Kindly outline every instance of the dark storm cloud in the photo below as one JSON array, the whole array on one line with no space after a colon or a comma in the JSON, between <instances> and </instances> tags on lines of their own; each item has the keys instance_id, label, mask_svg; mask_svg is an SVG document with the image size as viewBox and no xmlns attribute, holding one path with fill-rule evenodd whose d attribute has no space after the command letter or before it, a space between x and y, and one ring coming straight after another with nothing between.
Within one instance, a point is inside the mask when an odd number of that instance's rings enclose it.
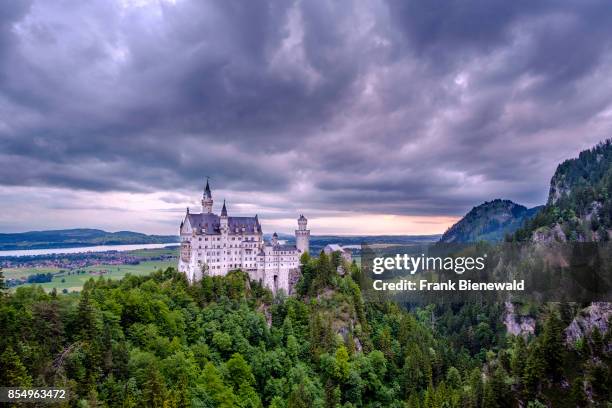
<instances>
[{"instance_id":1,"label":"dark storm cloud","mask_svg":"<svg viewBox=\"0 0 612 408\"><path fill-rule=\"evenodd\" d=\"M9 2L0 11L0 184L11 186L47 186L96 191L167 192L166 202L181 202L173 193L200 190L205 175L212 176L216 187L234 191L275 193L321 214L343 208L354 211L428 215L458 215L483 200L510 198L533 205L544 201L548 182L557 162L612 134L612 37L611 10L608 2L440 1L232 1L120 2L65 0L61 2Z\"/></svg>"}]
</instances>

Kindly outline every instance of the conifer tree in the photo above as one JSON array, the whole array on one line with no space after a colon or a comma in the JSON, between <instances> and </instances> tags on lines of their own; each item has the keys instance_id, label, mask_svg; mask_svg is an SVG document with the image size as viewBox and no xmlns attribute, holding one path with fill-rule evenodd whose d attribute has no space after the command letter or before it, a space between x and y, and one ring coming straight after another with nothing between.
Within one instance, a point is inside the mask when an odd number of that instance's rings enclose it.
<instances>
[{"instance_id":1,"label":"conifer tree","mask_svg":"<svg viewBox=\"0 0 612 408\"><path fill-rule=\"evenodd\" d=\"M420 346L413 343L409 348L410 351L407 354L404 362L403 373L403 378L405 394L406 396L426 388L428 384L432 381L432 369L430 360L426 354L424 354Z\"/></svg>"},{"instance_id":2,"label":"conifer tree","mask_svg":"<svg viewBox=\"0 0 612 408\"><path fill-rule=\"evenodd\" d=\"M591 353L593 356L598 358L602 356L604 348L604 344L601 332L597 326L595 326L592 331L590 337Z\"/></svg>"},{"instance_id":3,"label":"conifer tree","mask_svg":"<svg viewBox=\"0 0 612 408\"><path fill-rule=\"evenodd\" d=\"M40 344L45 346L51 354L55 355L59 352L62 346L62 339L64 335L64 326L61 318L61 314L59 308L59 302L55 299L47 303L39 303L34 305L32 309L32 330Z\"/></svg>"},{"instance_id":4,"label":"conifer tree","mask_svg":"<svg viewBox=\"0 0 612 408\"><path fill-rule=\"evenodd\" d=\"M563 373L562 370L564 356L563 331L563 326L561 321L556 312L551 311L545 322L542 337L542 352L545 357L546 374L549 376L552 381L558 382L561 378Z\"/></svg>"},{"instance_id":5,"label":"conifer tree","mask_svg":"<svg viewBox=\"0 0 612 408\"><path fill-rule=\"evenodd\" d=\"M468 398L470 406L479 407L481 404L483 393L483 387L482 374L479 368L474 368L470 374L469 379L469 391Z\"/></svg>"},{"instance_id":6,"label":"conifer tree","mask_svg":"<svg viewBox=\"0 0 612 408\"><path fill-rule=\"evenodd\" d=\"M483 392L483 396L482 407L485 408L499 408L499 407L493 387L490 380L485 382Z\"/></svg>"},{"instance_id":7,"label":"conifer tree","mask_svg":"<svg viewBox=\"0 0 612 408\"><path fill-rule=\"evenodd\" d=\"M157 408L163 408L167 395L165 382L158 369L154 366L150 365L147 371L147 379L143 387L143 401L146 406Z\"/></svg>"},{"instance_id":8,"label":"conifer tree","mask_svg":"<svg viewBox=\"0 0 612 408\"><path fill-rule=\"evenodd\" d=\"M28 387L32 384L32 380L27 371L25 366L22 363L19 357L14 351L11 345L8 345L4 352L0 356L0 385L14 387Z\"/></svg>"},{"instance_id":9,"label":"conifer tree","mask_svg":"<svg viewBox=\"0 0 612 408\"><path fill-rule=\"evenodd\" d=\"M325 384L325 408L336 408L340 403L341 392L339 387L330 380Z\"/></svg>"},{"instance_id":10,"label":"conifer tree","mask_svg":"<svg viewBox=\"0 0 612 408\"><path fill-rule=\"evenodd\" d=\"M420 408L421 406L421 402L419 396L420 395L416 392L412 392L409 397L407 406L411 408Z\"/></svg>"},{"instance_id":11,"label":"conifer tree","mask_svg":"<svg viewBox=\"0 0 612 408\"><path fill-rule=\"evenodd\" d=\"M438 408L438 405L436 399L436 394L432 384L430 383L425 391L424 396L423 408Z\"/></svg>"},{"instance_id":12,"label":"conifer tree","mask_svg":"<svg viewBox=\"0 0 612 408\"><path fill-rule=\"evenodd\" d=\"M218 371L212 362L206 364L202 373L201 380L207 393L215 402L217 407L222 408L230 408L236 406L236 397L230 388L224 384Z\"/></svg>"},{"instance_id":13,"label":"conifer tree","mask_svg":"<svg viewBox=\"0 0 612 408\"><path fill-rule=\"evenodd\" d=\"M446 380L447 385L452 389L456 389L460 388L461 384L461 377L459 372L455 367L451 366L447 371Z\"/></svg>"},{"instance_id":14,"label":"conifer tree","mask_svg":"<svg viewBox=\"0 0 612 408\"><path fill-rule=\"evenodd\" d=\"M179 388L175 391L176 395L176 402L175 404L176 408L191 408L192 406L190 395L189 387L187 378L184 376L182 376L179 382Z\"/></svg>"},{"instance_id":15,"label":"conifer tree","mask_svg":"<svg viewBox=\"0 0 612 408\"><path fill-rule=\"evenodd\" d=\"M334 274L334 271L329 257L322 251L321 252L317 264L317 272L316 285L317 289L320 289L330 285Z\"/></svg>"},{"instance_id":16,"label":"conifer tree","mask_svg":"<svg viewBox=\"0 0 612 408\"><path fill-rule=\"evenodd\" d=\"M77 313L77 326L79 327L81 339L90 341L96 338L97 334L95 322L94 310L90 300L89 290L82 290Z\"/></svg>"},{"instance_id":17,"label":"conifer tree","mask_svg":"<svg viewBox=\"0 0 612 408\"><path fill-rule=\"evenodd\" d=\"M138 402L140 399L141 395L137 387L136 382L134 378L131 378L125 383L122 408L134 408L138 406Z\"/></svg>"},{"instance_id":18,"label":"conifer tree","mask_svg":"<svg viewBox=\"0 0 612 408\"><path fill-rule=\"evenodd\" d=\"M487 385L490 390L493 399L488 403L488 406L495 407L512 407L511 400L510 390L505 381L506 377L505 371L501 367L497 367L488 380ZM483 402L483 406L487 406L484 401Z\"/></svg>"},{"instance_id":19,"label":"conifer tree","mask_svg":"<svg viewBox=\"0 0 612 408\"><path fill-rule=\"evenodd\" d=\"M342 384L348 379L350 366L349 363L349 356L347 350L343 344L336 350L335 357L335 371L334 376L337 381Z\"/></svg>"},{"instance_id":20,"label":"conifer tree","mask_svg":"<svg viewBox=\"0 0 612 408\"><path fill-rule=\"evenodd\" d=\"M4 274L1 266L0 269L0 303L2 300L6 295L8 291L8 287L6 284Z\"/></svg>"},{"instance_id":21,"label":"conifer tree","mask_svg":"<svg viewBox=\"0 0 612 408\"><path fill-rule=\"evenodd\" d=\"M578 376L573 381L570 393L570 398L572 405L578 407L587 406L587 400L586 395L584 391L584 381L582 377Z\"/></svg>"},{"instance_id":22,"label":"conifer tree","mask_svg":"<svg viewBox=\"0 0 612 408\"><path fill-rule=\"evenodd\" d=\"M524 395L527 400L533 400L539 393L541 382L544 377L546 370L546 364L541 345L536 341L531 346L528 351L528 355L525 366L522 378L522 382L524 387Z\"/></svg>"},{"instance_id":23,"label":"conifer tree","mask_svg":"<svg viewBox=\"0 0 612 408\"><path fill-rule=\"evenodd\" d=\"M515 337L513 345L511 361L511 373L514 377L516 381L520 381L524 372L525 364L528 355L525 340L521 335Z\"/></svg>"},{"instance_id":24,"label":"conifer tree","mask_svg":"<svg viewBox=\"0 0 612 408\"><path fill-rule=\"evenodd\" d=\"M247 385L251 386L255 383L255 379L253 375L250 367L244 358L240 353L236 353L227 361L226 366L228 373L228 381L233 387L236 392L242 385Z\"/></svg>"},{"instance_id":25,"label":"conifer tree","mask_svg":"<svg viewBox=\"0 0 612 408\"><path fill-rule=\"evenodd\" d=\"M309 408L313 406L313 400L305 388L305 384L301 383L293 390L289 396L287 406L289 408Z\"/></svg>"}]
</instances>

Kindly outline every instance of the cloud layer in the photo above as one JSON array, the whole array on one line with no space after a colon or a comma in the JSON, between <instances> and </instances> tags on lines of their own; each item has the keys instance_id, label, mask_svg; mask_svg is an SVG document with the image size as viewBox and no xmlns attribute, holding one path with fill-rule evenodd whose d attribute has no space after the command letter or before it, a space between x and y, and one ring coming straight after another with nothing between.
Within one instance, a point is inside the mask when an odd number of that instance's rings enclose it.
<instances>
[{"instance_id":1,"label":"cloud layer","mask_svg":"<svg viewBox=\"0 0 612 408\"><path fill-rule=\"evenodd\" d=\"M544 202L548 181L558 162L612 135L612 12L607 1L429 1L210 1L49 1L9 2L0 9L0 187L11 196L2 206L36 205L36 190L59 192L50 199L56 206L75 195L159 194L159 200L182 208L186 197L198 195L205 175L213 177L213 185L245 211L267 209L271 218L290 218L299 210L321 217L335 217L343 213L441 217L458 216L481 201L501 197L532 205ZM0 219L0 226L20 228L13 217L10 224Z\"/></svg>"}]
</instances>

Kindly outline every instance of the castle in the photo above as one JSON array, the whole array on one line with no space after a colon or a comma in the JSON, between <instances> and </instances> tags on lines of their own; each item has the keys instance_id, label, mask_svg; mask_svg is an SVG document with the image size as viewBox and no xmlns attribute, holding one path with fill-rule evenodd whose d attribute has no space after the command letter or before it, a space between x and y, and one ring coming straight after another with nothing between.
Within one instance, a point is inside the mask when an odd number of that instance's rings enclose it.
<instances>
[{"instance_id":1,"label":"castle","mask_svg":"<svg viewBox=\"0 0 612 408\"><path fill-rule=\"evenodd\" d=\"M252 280L259 281L275 293L281 289L290 294L292 285L299 275L299 259L302 254L309 251L310 232L307 228L307 219L301 214L298 220L298 228L295 232L296 245L281 244L275 232L270 241L264 243L261 225L257 215L253 217L240 217L228 216L225 200L220 215L213 213L213 200L208 180L202 198L202 213L191 213L189 207L180 226L180 242L179 271L185 273L189 281L193 282L202 278L203 274L212 275L226 275L230 270L239 269L247 272Z\"/></svg>"}]
</instances>

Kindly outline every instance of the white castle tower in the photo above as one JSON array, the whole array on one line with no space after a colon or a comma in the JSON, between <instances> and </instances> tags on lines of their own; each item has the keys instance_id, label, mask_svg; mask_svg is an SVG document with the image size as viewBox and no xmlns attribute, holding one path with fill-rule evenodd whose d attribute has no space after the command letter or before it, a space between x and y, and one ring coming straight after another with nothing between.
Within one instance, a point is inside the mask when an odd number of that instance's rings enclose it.
<instances>
[{"instance_id":1,"label":"white castle tower","mask_svg":"<svg viewBox=\"0 0 612 408\"><path fill-rule=\"evenodd\" d=\"M309 252L309 248L310 230L307 229L307 220L304 215L300 215L298 219L298 228L295 232L296 240L296 246L298 250L301 253Z\"/></svg>"},{"instance_id":2,"label":"white castle tower","mask_svg":"<svg viewBox=\"0 0 612 408\"><path fill-rule=\"evenodd\" d=\"M213 201L211 191L209 185L208 178L207 181L202 200L202 213L207 214L213 213L212 212L213 206Z\"/></svg>"}]
</instances>

